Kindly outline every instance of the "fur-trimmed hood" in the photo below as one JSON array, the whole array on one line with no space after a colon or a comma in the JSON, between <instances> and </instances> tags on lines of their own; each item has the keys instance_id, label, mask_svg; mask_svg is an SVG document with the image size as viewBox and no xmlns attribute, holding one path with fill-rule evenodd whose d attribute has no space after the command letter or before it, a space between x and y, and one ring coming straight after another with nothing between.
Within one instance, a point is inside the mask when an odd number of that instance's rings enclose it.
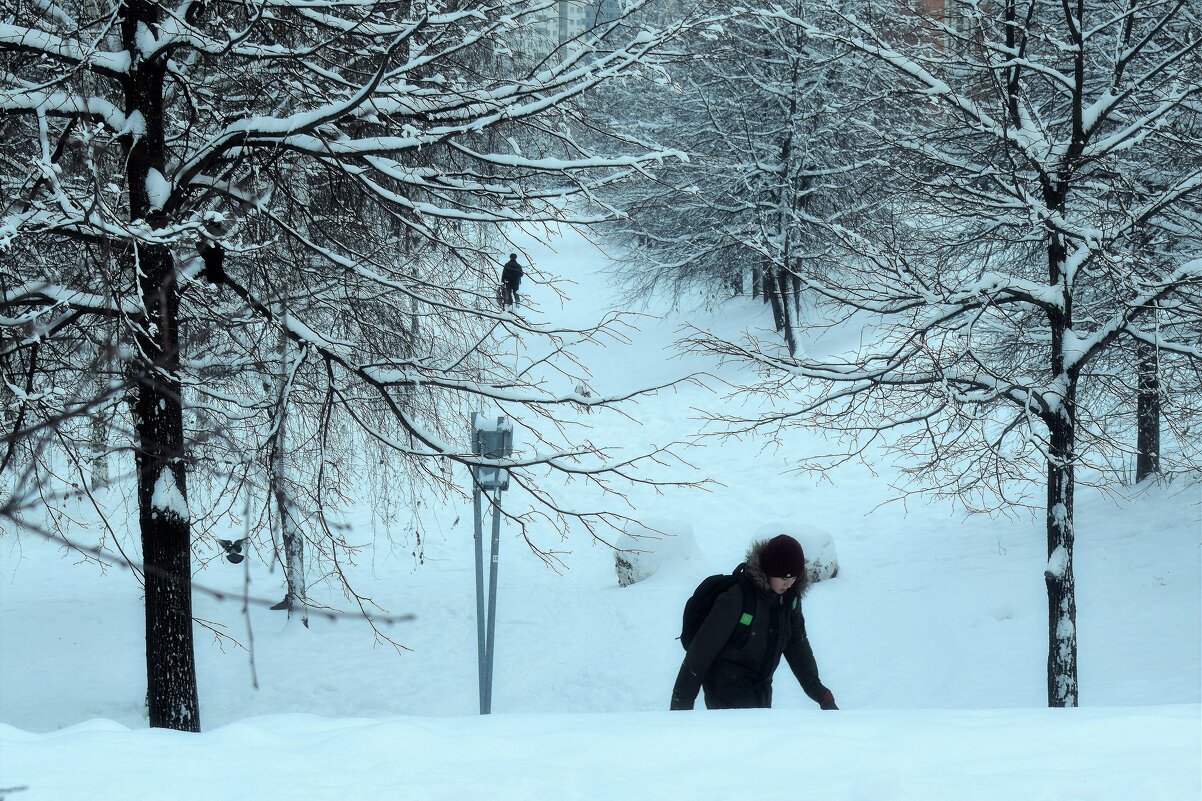
<instances>
[{"instance_id":1,"label":"fur-trimmed hood","mask_svg":"<svg viewBox=\"0 0 1202 801\"><path fill-rule=\"evenodd\" d=\"M761 567L761 553L770 540L763 539L752 542L745 558L745 573L757 588L769 594L773 594L767 576ZM797 578L790 590L785 593L783 597L803 597L810 588L810 580L808 566Z\"/></svg>"}]
</instances>

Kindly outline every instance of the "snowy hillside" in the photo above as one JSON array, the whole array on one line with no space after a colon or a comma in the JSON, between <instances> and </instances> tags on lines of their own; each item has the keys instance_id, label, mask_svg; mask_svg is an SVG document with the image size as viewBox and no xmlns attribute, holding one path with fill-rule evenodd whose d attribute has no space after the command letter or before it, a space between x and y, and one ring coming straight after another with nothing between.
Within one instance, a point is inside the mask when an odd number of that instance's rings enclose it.
<instances>
[{"instance_id":1,"label":"snowy hillside","mask_svg":"<svg viewBox=\"0 0 1202 801\"><path fill-rule=\"evenodd\" d=\"M0 537L0 798L22 801L193 799L197 801L410 798L584 799L753 798L783 792L821 799L1067 799L1188 801L1202 797L1202 490L1175 485L1132 490L1122 503L1082 489L1078 497L1076 554L1082 708L1044 710L1047 613L1042 572L1046 560L1042 518L1026 515L966 518L946 504L888 503L891 465L847 466L818 479L789 473L797 455L828 447L813 431L767 448L761 440L709 441L678 451L691 466L668 464L662 477L720 482L707 490L630 488L628 513L668 531L692 532L699 553L625 589L616 584L613 551L579 533L534 532L535 545L555 552L563 566L552 571L507 529L501 539L493 717L478 718L471 506L428 504L389 531L362 508L348 514L355 540L374 545L351 570L360 589L387 611L417 616L385 631L407 650L380 644L362 621L313 619L310 629L284 624L283 613L197 595L195 614L239 643L196 632L203 735L145 730L141 592L132 576L118 568L104 571L30 535ZM772 711L666 713L669 694L682 654L677 637L682 603L702 576L736 566L752 534L763 527L819 529L833 536L840 562L839 577L816 585L805 600L806 621L823 678L842 710L821 713L782 669ZM764 322L765 312L750 303L717 311L643 316L627 342L586 345L578 353L593 373L589 389L604 396L703 371L737 384L739 372L672 349L684 322L733 334ZM698 428L697 410L755 399L724 399L713 377L643 398L623 415L581 415L590 439L630 452L685 439ZM598 320L611 304L603 254L573 236L550 247L531 242L528 253L538 270L577 282L563 308L529 271L523 288L530 319L579 326ZM238 594L245 570L214 557L196 576L197 583ZM281 578L254 558L245 563L254 595L280 595ZM336 588L318 583L312 594L332 607L350 608ZM587 507L599 498L569 485L562 496ZM538 356L513 343L518 366Z\"/></svg>"}]
</instances>

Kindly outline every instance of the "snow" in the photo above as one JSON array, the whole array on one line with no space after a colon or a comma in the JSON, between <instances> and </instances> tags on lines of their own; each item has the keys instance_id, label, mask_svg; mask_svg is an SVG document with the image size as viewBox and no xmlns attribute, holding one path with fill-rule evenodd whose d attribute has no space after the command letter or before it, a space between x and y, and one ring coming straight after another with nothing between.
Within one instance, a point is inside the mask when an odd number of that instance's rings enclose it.
<instances>
[{"instance_id":1,"label":"snow","mask_svg":"<svg viewBox=\"0 0 1202 801\"><path fill-rule=\"evenodd\" d=\"M65 59L78 62L82 65L93 65L99 69L118 74L128 72L131 62L130 55L126 52L109 52L81 49L76 40L66 39L37 29L0 23L0 45L8 45L44 51Z\"/></svg>"},{"instance_id":2,"label":"snow","mask_svg":"<svg viewBox=\"0 0 1202 801\"><path fill-rule=\"evenodd\" d=\"M139 59L149 59L155 54L160 45L153 31L144 23L140 21L137 24L134 38L136 50Z\"/></svg>"},{"instance_id":3,"label":"snow","mask_svg":"<svg viewBox=\"0 0 1202 801\"><path fill-rule=\"evenodd\" d=\"M1051 517L1059 529L1064 530L1069 526L1069 520L1068 509L1064 503L1055 503L1051 509ZM1067 561L1067 554L1064 554L1062 558Z\"/></svg>"},{"instance_id":4,"label":"snow","mask_svg":"<svg viewBox=\"0 0 1202 801\"><path fill-rule=\"evenodd\" d=\"M474 431L495 433L504 432L511 432L513 429L513 422L501 416L491 420L488 416L481 412L478 417L474 417L472 423Z\"/></svg>"},{"instance_id":5,"label":"snow","mask_svg":"<svg viewBox=\"0 0 1202 801\"><path fill-rule=\"evenodd\" d=\"M619 552L615 554L615 570L620 587L646 580L661 570L694 571L703 560L691 525L684 521L657 518L628 523L614 544Z\"/></svg>"},{"instance_id":6,"label":"snow","mask_svg":"<svg viewBox=\"0 0 1202 801\"><path fill-rule=\"evenodd\" d=\"M189 520L189 512L187 502L180 491L171 470L163 467L153 488L151 500L151 507L185 520Z\"/></svg>"},{"instance_id":7,"label":"snow","mask_svg":"<svg viewBox=\"0 0 1202 801\"><path fill-rule=\"evenodd\" d=\"M0 94L0 110L11 112L25 110L35 110L43 114L87 114L101 121L116 135L132 134L139 137L145 133L145 121L143 115L136 110L126 116L110 101L102 97L88 96L59 91L49 92L30 90Z\"/></svg>"},{"instance_id":8,"label":"snow","mask_svg":"<svg viewBox=\"0 0 1202 801\"><path fill-rule=\"evenodd\" d=\"M146 188L151 210L163 209L170 198L171 190L170 183L159 170L152 168L148 171L146 179Z\"/></svg>"},{"instance_id":9,"label":"snow","mask_svg":"<svg viewBox=\"0 0 1202 801\"><path fill-rule=\"evenodd\" d=\"M42 281L28 281L22 284L6 288L2 296L5 303L11 304L32 296L41 296L56 304L70 307L110 311L116 310L114 305L107 295L87 293L61 285L52 284ZM128 314L136 314L141 310L136 302L130 301L120 305L120 310Z\"/></svg>"},{"instance_id":10,"label":"snow","mask_svg":"<svg viewBox=\"0 0 1202 801\"><path fill-rule=\"evenodd\" d=\"M235 568L209 539L197 540L196 582L239 601L194 593L195 614L225 636L197 627L201 735L146 729L141 589L129 572L100 568L30 533L0 535L0 788L25 787L16 801L127 801L131 799L297 801L346 798L489 799L759 799L795 785L815 799L1198 801L1202 784L1202 492L1179 483L1100 492L1079 485L1074 515L1081 709L1046 710L1047 555L1042 512L963 518L944 502L890 503L891 463L846 464L815 479L789 471L803 455L830 451L819 431L796 431L772 445L756 439L704 440L667 466L678 479L716 478L707 491L633 486L621 511L666 529L692 532L689 553L628 588L616 585L613 550L575 530L565 541L549 528L528 533L536 546L556 553L558 570L534 556L508 522L501 531L493 715L478 717L471 503L426 498L408 514L386 520L357 505L336 522L350 541L375 547L344 567L361 591L390 613L414 613L414 621L381 628L409 651L381 645L361 620L313 615L308 630L259 605L242 612L242 593L278 599L283 579L256 553ZM665 707L682 654L678 641L681 605L701 577L735 567L758 529L783 525L829 533L838 546L839 576L813 586L803 605L820 672L842 710L822 713L802 692L785 667L777 674L774 710L668 713ZM627 338L579 346L594 396L608 396L703 370L727 383L747 379L738 367L671 350L683 322L733 335L744 327L771 328L762 306L748 301L710 312L688 311L646 319ZM629 408L630 416L580 411L581 437L633 452L684 437L698 428L698 408L752 414L764 407L746 392L726 398L713 380L664 390ZM547 244L515 240L539 271L577 281L564 308L539 284L530 285L522 312L535 322L587 326L608 309L603 256L573 236ZM314 578L312 602L350 609L337 587ZM188 513L174 483L161 476L155 504ZM562 489L570 508L592 508L598 497L578 482ZM505 345L524 366L542 355L526 340ZM106 537L136 555L136 534L120 526ZM549 376L547 392L568 395L577 382ZM516 513L528 499L511 489L504 507ZM79 520L88 506L70 499ZM213 532L235 540L242 530Z\"/></svg>"},{"instance_id":11,"label":"snow","mask_svg":"<svg viewBox=\"0 0 1202 801\"><path fill-rule=\"evenodd\" d=\"M969 282L960 288L959 297L964 298L980 294L986 294L994 296L1026 298L1029 302L1052 308L1063 308L1064 298L1061 288L1023 279L1017 276L988 271L982 274L976 281ZM932 312L927 312L935 319L942 315L944 308L936 307ZM956 303L947 308L956 309Z\"/></svg>"},{"instance_id":12,"label":"snow","mask_svg":"<svg viewBox=\"0 0 1202 801\"><path fill-rule=\"evenodd\" d=\"M971 799L975 801L1063 801L1067 799L1186 799L1198 797L1187 766L1197 764L1197 715L1191 707L1082 710L1077 712L984 710L958 713L943 710L782 714L764 711L713 713L536 714L520 713L482 717L417 717L331 720L305 715L270 716L237 723L198 735L130 730L108 722L90 722L47 736L32 736L0 726L7 772L19 766L29 788L14 799L161 798L165 790L177 801L313 800L402 797L427 801L565 799L701 799L758 801L787 785L804 785L804 796L819 799Z\"/></svg>"},{"instance_id":13,"label":"snow","mask_svg":"<svg viewBox=\"0 0 1202 801\"><path fill-rule=\"evenodd\" d=\"M1069 560L1067 551L1063 545L1058 545L1049 558L1047 566L1045 570L1045 574L1053 578L1059 579L1063 577L1068 567Z\"/></svg>"}]
</instances>

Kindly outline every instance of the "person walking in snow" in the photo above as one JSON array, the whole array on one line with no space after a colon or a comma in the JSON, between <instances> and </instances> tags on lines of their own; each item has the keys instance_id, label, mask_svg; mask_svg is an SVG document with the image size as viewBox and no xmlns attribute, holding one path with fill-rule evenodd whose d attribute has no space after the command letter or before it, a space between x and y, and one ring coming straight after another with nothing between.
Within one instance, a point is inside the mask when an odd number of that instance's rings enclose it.
<instances>
[{"instance_id":1,"label":"person walking in snow","mask_svg":"<svg viewBox=\"0 0 1202 801\"><path fill-rule=\"evenodd\" d=\"M502 287L502 308L519 304L519 296L518 292L523 274L523 270L517 259L516 254L510 253L508 261L504 264L501 277Z\"/></svg>"},{"instance_id":2,"label":"person walking in snow","mask_svg":"<svg viewBox=\"0 0 1202 801\"><path fill-rule=\"evenodd\" d=\"M743 708L766 708L771 707L773 675L783 655L805 693L824 710L838 710L832 692L822 684L806 631L800 601L808 587L803 548L795 539L785 534L752 543L738 576L739 582L719 594L688 646L671 695L671 710L692 710L699 690L704 690L705 706L710 709ZM754 595L754 610L747 621L750 601L744 591Z\"/></svg>"}]
</instances>

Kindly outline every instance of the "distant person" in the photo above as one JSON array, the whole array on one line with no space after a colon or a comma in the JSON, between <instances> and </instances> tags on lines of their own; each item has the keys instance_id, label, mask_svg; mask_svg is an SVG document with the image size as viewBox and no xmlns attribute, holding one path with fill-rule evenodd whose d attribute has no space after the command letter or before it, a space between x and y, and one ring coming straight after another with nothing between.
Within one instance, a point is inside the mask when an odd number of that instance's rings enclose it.
<instances>
[{"instance_id":1,"label":"distant person","mask_svg":"<svg viewBox=\"0 0 1202 801\"><path fill-rule=\"evenodd\" d=\"M510 253L508 261L504 264L501 277L502 289L502 308L519 305L519 288L523 274L523 270L517 259L516 254Z\"/></svg>"},{"instance_id":2,"label":"distant person","mask_svg":"<svg viewBox=\"0 0 1202 801\"><path fill-rule=\"evenodd\" d=\"M690 632L690 606L686 606L682 643L686 644L686 654L672 690L671 710L692 710L699 690L703 690L707 709L750 708L770 708L772 697L772 679L783 654L805 693L825 710L838 710L832 692L822 684L805 628L800 600L808 588L803 549L795 539L785 534L752 543L744 563L731 576L706 579L688 604L692 606L709 602L703 597L707 584L712 583L719 588L695 633Z\"/></svg>"}]
</instances>

